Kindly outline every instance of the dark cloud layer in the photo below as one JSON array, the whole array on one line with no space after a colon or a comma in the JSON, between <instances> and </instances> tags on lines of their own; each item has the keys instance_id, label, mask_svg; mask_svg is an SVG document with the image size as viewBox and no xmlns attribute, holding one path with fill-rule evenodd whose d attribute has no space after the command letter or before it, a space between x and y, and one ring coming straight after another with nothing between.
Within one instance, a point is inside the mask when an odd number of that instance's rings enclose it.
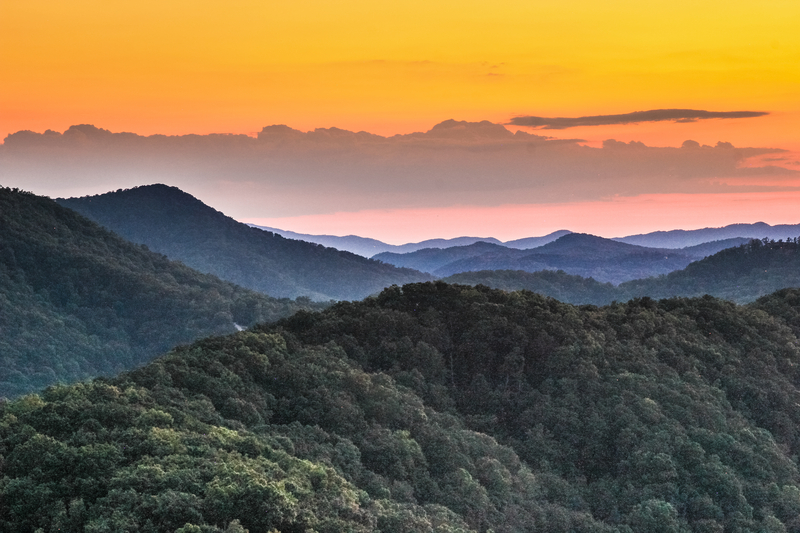
<instances>
[{"instance_id":1,"label":"dark cloud layer","mask_svg":"<svg viewBox=\"0 0 800 533\"><path fill-rule=\"evenodd\" d=\"M768 115L768 112L748 111L714 112L702 110L680 109L656 109L658 110L640 111L623 114L588 116L573 118L560 117L552 118L529 116L520 116L512 118L509 125L541 128L542 129L563 129L581 126L592 126L664 121L687 122L694 122L698 120L713 119L751 118Z\"/></svg>"},{"instance_id":2,"label":"dark cloud layer","mask_svg":"<svg viewBox=\"0 0 800 533\"><path fill-rule=\"evenodd\" d=\"M776 180L794 181L798 173L773 164L749 169L741 163L752 156L778 155L779 149L736 147L724 141L709 147L690 140L679 147L651 147L639 142L604 141L602 148L582 145L578 139L556 139L519 131L514 134L500 124L447 120L424 132L388 137L333 128L302 132L286 126L266 126L256 138L243 135L142 136L130 133L115 133L88 125L74 126L63 132L21 132L8 136L0 147L0 185L16 187L51 196L77 196L159 182L176 186L200 198L213 199L213 206L237 218L292 216L375 209L590 201L616 195L745 191L745 186L735 187L725 184L725 178L745 178L751 190L761 190L758 176L769 176L773 188Z\"/></svg>"}]
</instances>

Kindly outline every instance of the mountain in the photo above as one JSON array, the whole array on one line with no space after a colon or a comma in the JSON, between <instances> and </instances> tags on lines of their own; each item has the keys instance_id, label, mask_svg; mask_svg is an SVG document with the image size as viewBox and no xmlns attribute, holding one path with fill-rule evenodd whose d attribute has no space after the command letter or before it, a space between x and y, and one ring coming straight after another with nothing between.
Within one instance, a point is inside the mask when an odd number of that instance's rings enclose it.
<instances>
[{"instance_id":1,"label":"mountain","mask_svg":"<svg viewBox=\"0 0 800 533\"><path fill-rule=\"evenodd\" d=\"M288 239L298 240L321 245L339 250L350 252L368 258L393 248L393 246L378 240L353 235L343 236L303 234L271 227L248 224L250 226L269 232L276 234Z\"/></svg>"},{"instance_id":2,"label":"mountain","mask_svg":"<svg viewBox=\"0 0 800 533\"><path fill-rule=\"evenodd\" d=\"M427 248L408 253L400 253L384 252L373 257L376 259L400 267L411 268L425 272L434 273L438 270L456 261L492 253L501 254L514 252L501 245L481 241L468 245L443 248Z\"/></svg>"},{"instance_id":3,"label":"mountain","mask_svg":"<svg viewBox=\"0 0 800 533\"><path fill-rule=\"evenodd\" d=\"M751 240L748 244L723 250L707 258L690 264L685 269L654 278L636 280L621 284L619 288L625 295L624 299L646 295L655 298L663 298L675 296L698 296L709 294L736 302L748 302L785 287L800 287L800 247L795 238L792 242Z\"/></svg>"},{"instance_id":4,"label":"mountain","mask_svg":"<svg viewBox=\"0 0 800 533\"><path fill-rule=\"evenodd\" d=\"M12 189L0 188L0 363L0 396L12 397L58 382L73 381L132 368L175 346L207 335L228 333L264 320L272 321L308 306L287 300L279 301L196 271L127 241L50 199Z\"/></svg>"},{"instance_id":5,"label":"mountain","mask_svg":"<svg viewBox=\"0 0 800 533\"><path fill-rule=\"evenodd\" d=\"M541 237L531 237L518 239L504 242L503 245L510 248L523 249L529 249L538 247L549 243L572 232L568 230L559 230Z\"/></svg>"},{"instance_id":6,"label":"mountain","mask_svg":"<svg viewBox=\"0 0 800 533\"><path fill-rule=\"evenodd\" d=\"M722 250L739 246L749 243L752 239L744 237L736 237L732 238L706 242L699 244L678 249L681 251L694 257L703 258L714 254Z\"/></svg>"},{"instance_id":7,"label":"mountain","mask_svg":"<svg viewBox=\"0 0 800 533\"><path fill-rule=\"evenodd\" d=\"M280 235L286 238L310 242L354 253L366 257L373 257L382 252L403 253L408 253L428 248L447 248L457 246L467 246L479 242L485 242L502 245L510 248L525 249L540 246L571 232L564 230L560 230L541 237L532 237L508 241L504 243L495 238L463 237L448 239L431 239L415 243L409 243L401 245L391 245L378 240L353 235L343 236L321 235L304 234L270 227L247 224L254 227Z\"/></svg>"},{"instance_id":8,"label":"mountain","mask_svg":"<svg viewBox=\"0 0 800 533\"><path fill-rule=\"evenodd\" d=\"M376 259L399 266L413 268L444 277L461 272L488 270L523 270L529 272L544 270L563 270L570 274L593 278L600 281L616 283L669 272L685 267L703 251L691 252L640 247L586 234L569 233L542 246L528 250L519 250L486 243L477 243L469 246L448 248L443 250L429 249L401 255L386 253L375 255Z\"/></svg>"},{"instance_id":9,"label":"mountain","mask_svg":"<svg viewBox=\"0 0 800 533\"><path fill-rule=\"evenodd\" d=\"M615 287L609 283L601 283L593 279L568 274L563 271L545 270L534 272L503 270L488 270L457 273L442 279L446 282L473 285L481 285L509 291L518 290L528 290L552 297L566 303L579 304L607 305L614 301L625 301L635 298L648 297L655 298L712 296L740 303L753 302L758 298L787 287L800 287L800 245L796 242L751 240L748 244L724 249L709 257L690 263L686 268L660 276L628 281Z\"/></svg>"},{"instance_id":10,"label":"mountain","mask_svg":"<svg viewBox=\"0 0 800 533\"><path fill-rule=\"evenodd\" d=\"M625 295L622 291L610 283L602 283L590 278L567 274L562 270L542 270L534 272L528 272L520 270L483 270L458 273L442 278L442 282L464 285L483 285L490 288L508 291L526 290L556 299L561 302L578 305L589 304L601 306L609 304L613 301L625 301Z\"/></svg>"},{"instance_id":11,"label":"mountain","mask_svg":"<svg viewBox=\"0 0 800 533\"><path fill-rule=\"evenodd\" d=\"M751 224L734 224L718 228L707 228L695 230L682 230L660 231L644 234L633 235L613 239L618 241L641 246L668 248L683 248L717 240L736 238L760 239L767 238L774 240L783 240L800 236L800 224L790 225L778 225L772 226L763 222L759 222Z\"/></svg>"},{"instance_id":12,"label":"mountain","mask_svg":"<svg viewBox=\"0 0 800 533\"><path fill-rule=\"evenodd\" d=\"M0 530L9 531L172 531L183 533L301 532L618 532L796 531L800 526L800 415L795 402L800 393L800 292L780 291L745 307L712 298L631 301L602 308L572 306L529 292L508 293L436 282L393 287L361 302L341 302L320 313L301 312L278 323L181 347L139 369L114 378L58 387L0 405Z\"/></svg>"},{"instance_id":13,"label":"mountain","mask_svg":"<svg viewBox=\"0 0 800 533\"><path fill-rule=\"evenodd\" d=\"M296 241L237 222L177 188L157 184L93 196L57 200L60 204L73 209L134 242L145 244L151 249L199 270L254 290L278 297L308 296L316 300L345 299L360 299L389 285L432 279L429 275L367 259L354 254L300 241Z\"/></svg>"}]
</instances>

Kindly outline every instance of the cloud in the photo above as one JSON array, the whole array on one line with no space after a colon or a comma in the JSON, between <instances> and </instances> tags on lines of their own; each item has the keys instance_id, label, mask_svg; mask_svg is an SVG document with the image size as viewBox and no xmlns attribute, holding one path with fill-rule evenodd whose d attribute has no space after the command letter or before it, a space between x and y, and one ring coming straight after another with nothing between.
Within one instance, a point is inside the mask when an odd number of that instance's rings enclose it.
<instances>
[{"instance_id":1,"label":"cloud","mask_svg":"<svg viewBox=\"0 0 800 533\"><path fill-rule=\"evenodd\" d=\"M658 110L640 111L624 114L588 116L573 118L560 117L552 118L529 116L518 116L511 119L509 125L541 128L542 129L563 129L581 126L593 126L636 123L645 122L672 121L682 123L710 119L752 118L768 115L770 113L757 111L741 111L715 112L702 110L680 109L656 109Z\"/></svg>"},{"instance_id":2,"label":"cloud","mask_svg":"<svg viewBox=\"0 0 800 533\"><path fill-rule=\"evenodd\" d=\"M438 208L457 205L485 206L595 201L608 197L648 194L687 194L754 191L781 186L785 191L800 173L774 164L753 167L753 156L781 156L782 149L744 148L721 142L712 147L688 140L680 147L652 147L640 142L605 141L602 147L584 146L576 139L557 139L520 131L513 133L498 123L446 120L427 131L389 137L335 128L320 128L306 133L286 126L266 126L257 136L216 134L174 136L115 133L88 125L74 126L63 132L20 132L8 136L0 147L0 184L51 196L79 196L158 182L177 186L236 218L301 216L370 209Z\"/></svg>"}]
</instances>

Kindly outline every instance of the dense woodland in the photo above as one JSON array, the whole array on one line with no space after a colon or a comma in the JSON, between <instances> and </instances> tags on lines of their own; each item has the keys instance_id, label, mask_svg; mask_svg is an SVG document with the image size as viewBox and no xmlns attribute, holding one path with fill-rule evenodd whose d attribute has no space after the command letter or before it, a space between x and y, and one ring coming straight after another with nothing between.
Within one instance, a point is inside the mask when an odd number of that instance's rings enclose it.
<instances>
[{"instance_id":1,"label":"dense woodland","mask_svg":"<svg viewBox=\"0 0 800 533\"><path fill-rule=\"evenodd\" d=\"M637 299L604 307L568 305L528 291L510 292L436 282L393 287L361 302L336 304L320 313L300 312L279 322L181 347L144 367L112 379L59 387L0 405L0 528L4 531L127 531L234 532L443 531L800 532L800 410L800 290L785 289L744 307L714 298Z\"/></svg>"},{"instance_id":2,"label":"dense woodland","mask_svg":"<svg viewBox=\"0 0 800 533\"><path fill-rule=\"evenodd\" d=\"M528 290L550 296L564 302L578 304L607 305L614 301L623 301L639 297L666 298L678 296L690 297L701 296L708 294L739 303L747 303L785 287L800 287L800 245L797 238L775 241L764 238L722 250L709 257L693 262L684 269L661 276L629 281L615 286L559 271L547 270L536 272L512 271L508 270L465 272L444 278L445 282L475 285L482 284L489 287L507 290Z\"/></svg>"},{"instance_id":3,"label":"dense woodland","mask_svg":"<svg viewBox=\"0 0 800 533\"><path fill-rule=\"evenodd\" d=\"M300 308L323 307L307 301L277 300L201 273L127 241L50 199L0 187L0 397L11 397L42 388L56 382L68 382L129 369L163 353L178 344L186 343L211 334L229 333L236 330L234 323L244 326L285 317Z\"/></svg>"},{"instance_id":4,"label":"dense woodland","mask_svg":"<svg viewBox=\"0 0 800 533\"><path fill-rule=\"evenodd\" d=\"M347 252L310 243L290 239L240 223L177 188L164 185L150 185L93 196L57 200L60 204L73 209L135 243L145 244L151 249L203 272L213 274L233 283L276 297L309 297L317 301L361 299L393 284L433 280L432 276L414 270L399 268Z\"/></svg>"}]
</instances>

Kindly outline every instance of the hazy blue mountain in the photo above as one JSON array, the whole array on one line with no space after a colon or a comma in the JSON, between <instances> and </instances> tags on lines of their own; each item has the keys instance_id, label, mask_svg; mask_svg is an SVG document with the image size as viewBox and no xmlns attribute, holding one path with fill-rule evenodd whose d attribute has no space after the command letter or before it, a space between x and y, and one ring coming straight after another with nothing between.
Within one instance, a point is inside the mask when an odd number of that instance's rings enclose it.
<instances>
[{"instance_id":1,"label":"hazy blue mountain","mask_svg":"<svg viewBox=\"0 0 800 533\"><path fill-rule=\"evenodd\" d=\"M616 238L612 240L643 246L666 248L683 248L717 240L721 240L742 237L750 239L755 238L759 239L766 238L777 240L800 236L800 224L790 225L778 225L772 226L763 222L749 224L733 224L718 228L708 228L693 230L681 230L661 231Z\"/></svg>"},{"instance_id":2,"label":"hazy blue mountain","mask_svg":"<svg viewBox=\"0 0 800 533\"><path fill-rule=\"evenodd\" d=\"M394 246L375 239L367 238L354 235L343 236L323 235L316 235L304 234L286 230L252 224L247 224L250 226L285 237L285 238L303 241L318 244L339 250L346 251L368 258L380 253L394 248Z\"/></svg>"},{"instance_id":3,"label":"hazy blue mountain","mask_svg":"<svg viewBox=\"0 0 800 533\"><path fill-rule=\"evenodd\" d=\"M568 230L559 230L541 237L531 237L513 240L504 242L503 245L510 248L523 249L529 249L538 247L544 245L572 232Z\"/></svg>"},{"instance_id":4,"label":"hazy blue mountain","mask_svg":"<svg viewBox=\"0 0 800 533\"><path fill-rule=\"evenodd\" d=\"M489 243L499 245L504 244L497 239L490 237L486 238L478 237L458 237L449 239L430 239L414 243L410 243L394 247L393 251L399 253L408 253L424 249L435 248L444 249L457 246L467 246L481 242Z\"/></svg>"},{"instance_id":5,"label":"hazy blue mountain","mask_svg":"<svg viewBox=\"0 0 800 533\"><path fill-rule=\"evenodd\" d=\"M609 283L601 283L593 279L568 274L563 271L547 270L528 272L520 270L486 270L457 273L442 279L446 282L473 285L483 285L493 288L507 290L530 290L568 303L581 304L607 305L613 301L624 301L641 297L661 298L702 296L707 294L739 303L749 303L760 297L785 288L800 287L800 246L795 242L767 242L753 240L746 244L722 250L713 255L691 263L685 268L665 275L628 281L615 287Z\"/></svg>"},{"instance_id":6,"label":"hazy blue mountain","mask_svg":"<svg viewBox=\"0 0 800 533\"><path fill-rule=\"evenodd\" d=\"M479 241L469 245L440 248L426 248L406 253L384 252L373 257L376 259L400 267L412 268L425 272L434 273L439 269L453 262L486 254L494 253L499 254L514 253L514 251L498 244Z\"/></svg>"},{"instance_id":7,"label":"hazy blue mountain","mask_svg":"<svg viewBox=\"0 0 800 533\"><path fill-rule=\"evenodd\" d=\"M248 225L289 238L323 245L369 257L385 252L400 253L408 253L427 248L445 248L457 246L466 246L479 242L487 242L495 244L501 244L509 248L524 249L532 248L543 245L569 233L569 230L560 230L541 237L530 237L504 242L492 237L483 238L479 237L462 237L447 239L430 239L415 243L409 243L401 245L392 245L379 240L352 235L344 236L301 234L296 232L252 224Z\"/></svg>"},{"instance_id":8,"label":"hazy blue mountain","mask_svg":"<svg viewBox=\"0 0 800 533\"><path fill-rule=\"evenodd\" d=\"M394 265L413 268L443 277L462 272L486 270L521 270L529 272L544 270L562 270L570 274L593 278L599 281L616 283L670 272L684 267L699 256L703 256L702 251L691 253L677 250L645 248L585 234L569 233L536 249L521 250L488 243L477 243L469 246L421 250L407 254L380 253L375 258Z\"/></svg>"},{"instance_id":9,"label":"hazy blue mountain","mask_svg":"<svg viewBox=\"0 0 800 533\"><path fill-rule=\"evenodd\" d=\"M81 198L59 199L59 203L81 213L134 242L145 244L152 249L199 270L273 296L286 297L307 296L315 300L344 299L360 299L390 285L431 279L430 275L406 269L401 269L351 253L301 241L289 239L238 222L177 188L158 184Z\"/></svg>"},{"instance_id":10,"label":"hazy blue mountain","mask_svg":"<svg viewBox=\"0 0 800 533\"><path fill-rule=\"evenodd\" d=\"M461 272L477 270L521 270L532 272L547 269L562 270L569 274L593 278L598 281L616 283L666 273L683 268L695 258L680 251L648 248L626 244L586 234L570 233L548 244L529 250L510 250L506 252L500 251L462 259L448 264L435 270L434 275L446 276Z\"/></svg>"},{"instance_id":11,"label":"hazy blue mountain","mask_svg":"<svg viewBox=\"0 0 800 533\"><path fill-rule=\"evenodd\" d=\"M0 396L16 396L58 382L74 381L132 368L175 346L207 335L233 332L240 326L279 319L307 306L287 299L280 301L200 272L129 242L73 211L59 205L50 199L0 187Z\"/></svg>"},{"instance_id":12,"label":"hazy blue mountain","mask_svg":"<svg viewBox=\"0 0 800 533\"><path fill-rule=\"evenodd\" d=\"M741 237L735 237L733 238L705 242L701 244L680 248L679 250L692 256L700 258L712 255L722 250L738 246L749 243L753 238Z\"/></svg>"},{"instance_id":13,"label":"hazy blue mountain","mask_svg":"<svg viewBox=\"0 0 800 533\"><path fill-rule=\"evenodd\" d=\"M408 253L427 248L446 248L456 246L465 246L479 242L490 242L496 244L503 244L499 240L491 237L485 238L467 236L448 239L431 239L415 243L408 243L401 245L392 245L379 240L352 235L344 236L320 235L305 234L264 226L249 224L250 226L275 233L284 237L323 245L373 258L377 254L385 252L400 253Z\"/></svg>"}]
</instances>

